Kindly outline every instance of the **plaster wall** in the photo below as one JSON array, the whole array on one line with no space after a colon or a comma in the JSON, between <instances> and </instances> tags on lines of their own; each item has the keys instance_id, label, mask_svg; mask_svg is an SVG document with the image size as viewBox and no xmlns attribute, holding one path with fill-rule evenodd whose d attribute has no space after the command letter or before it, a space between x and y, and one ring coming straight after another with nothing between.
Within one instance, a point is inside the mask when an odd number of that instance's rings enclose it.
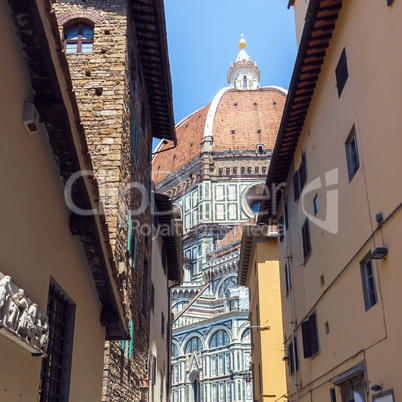
<instances>
[{"instance_id":1,"label":"plaster wall","mask_svg":"<svg viewBox=\"0 0 402 402\"><path fill-rule=\"evenodd\" d=\"M402 171L399 152L402 143L399 130L402 124L402 118L399 110L402 99L401 91L396 90L396 83L400 82L399 67L402 61L396 38L401 32L402 5L396 2L389 8L385 2L380 2L369 8L363 0L343 3L295 154L294 164L287 179L287 199L290 225L287 234L291 264L293 309L299 353L299 368L296 381L301 385L300 400L327 400L332 386L331 379L364 359L367 370L367 401L374 393L369 388L377 382L385 390L393 388L396 401L402 392L399 380L400 358L393 353L399 349L401 329L398 307L402 301L398 284L402 277L397 265L402 253L397 241L401 235L401 211L392 214L401 202L402 190L399 184ZM319 209L316 217L323 221L335 211L326 208L328 194L326 190L337 190L338 230L334 234L310 222L312 252L305 261L302 254L301 226L306 218L306 213L314 217L313 198L318 195ZM337 169L337 184L327 188L323 187L306 194L303 200L294 201L292 178L295 168L299 168L302 150L306 153L307 167L307 184L320 177L324 184L324 173ZM377 247L386 247L390 250L385 260L373 261L378 301L373 307L365 312L360 265L364 257ZM313 311L317 313L320 353L313 358L304 359L300 325ZM353 179L349 181L345 147L345 143L354 124L357 136L360 165ZM349 76L340 98L336 86L335 68L344 47L346 51ZM282 294L285 294L285 252L283 241L279 246ZM284 334L289 338L290 332L288 301L283 301ZM377 226L376 217L378 213L390 219L371 237ZM288 377L288 388L294 401L295 375Z\"/></svg>"},{"instance_id":2,"label":"plaster wall","mask_svg":"<svg viewBox=\"0 0 402 402\"><path fill-rule=\"evenodd\" d=\"M269 329L252 328L253 336L252 360L254 367L253 381L254 385L254 398L258 401L266 401L279 398L286 393L285 363L283 361L283 334L279 268L277 244L276 238L269 238L264 241L256 242L252 260L250 264L247 283L251 297L250 311L252 315L252 326L269 327ZM258 308L259 324L256 320ZM261 393L260 390L260 378L261 380Z\"/></svg>"},{"instance_id":3,"label":"plaster wall","mask_svg":"<svg viewBox=\"0 0 402 402\"><path fill-rule=\"evenodd\" d=\"M168 401L169 397L167 390L167 385L170 381L170 363L168 359L168 351L170 347L170 343L168 337L169 332L167 328L170 311L170 307L168 289L168 283L166 273L164 273L162 263L163 244L160 234L152 240L152 263L151 280L155 289L155 299L154 306L150 313L150 351L156 358L156 379L153 385L150 380L149 397L148 401ZM164 333L162 336L162 312L165 318L164 322L165 324Z\"/></svg>"},{"instance_id":4,"label":"plaster wall","mask_svg":"<svg viewBox=\"0 0 402 402\"><path fill-rule=\"evenodd\" d=\"M32 101L34 96L25 67L21 46L16 34L7 3L3 1L0 5L0 22L3 28L0 40L0 45L7 57L3 58L0 69L0 86L2 90L0 97L0 168L3 173L0 178L0 185L3 190L0 199L0 207L3 212L0 225L0 264L2 272L11 276L14 283L24 289L26 293L43 311L47 310L49 283L52 277L75 302L75 322L73 333L72 365L70 387L70 400L98 401L101 397L102 383L103 355L105 332L99 321L100 313L100 304L79 239L72 236L69 229L69 212L64 202L63 190L56 165L43 124L37 134L28 134L22 122L23 101ZM1 388L0 399L4 401L37 401L41 366L41 357L34 357L28 352L1 336L0 347L2 362L0 369Z\"/></svg>"}]
</instances>

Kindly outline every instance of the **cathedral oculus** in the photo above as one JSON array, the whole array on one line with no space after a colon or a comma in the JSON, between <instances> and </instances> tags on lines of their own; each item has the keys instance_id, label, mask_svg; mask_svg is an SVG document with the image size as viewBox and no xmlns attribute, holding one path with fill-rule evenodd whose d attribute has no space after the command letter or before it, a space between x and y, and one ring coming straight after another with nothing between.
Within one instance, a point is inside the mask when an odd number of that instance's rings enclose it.
<instances>
[{"instance_id":1,"label":"cathedral oculus","mask_svg":"<svg viewBox=\"0 0 402 402\"><path fill-rule=\"evenodd\" d=\"M244 223L253 221L255 213L259 210L263 188L286 98L286 90L275 86L259 86L260 70L246 53L246 42L242 36L239 45L240 50L235 62L231 63L228 75L229 86L219 91L210 104L193 113L176 125L178 142L176 147L168 150L172 145L162 143L156 148L152 166L156 191L168 194L173 200L175 218L183 220L184 281L182 286L172 289L172 309L174 316L172 334L172 402L201 401L221 402L226 401L253 401L252 383L248 380L251 373L251 346L249 323L249 299L247 289L237 285L237 276L241 236Z\"/></svg>"}]
</instances>

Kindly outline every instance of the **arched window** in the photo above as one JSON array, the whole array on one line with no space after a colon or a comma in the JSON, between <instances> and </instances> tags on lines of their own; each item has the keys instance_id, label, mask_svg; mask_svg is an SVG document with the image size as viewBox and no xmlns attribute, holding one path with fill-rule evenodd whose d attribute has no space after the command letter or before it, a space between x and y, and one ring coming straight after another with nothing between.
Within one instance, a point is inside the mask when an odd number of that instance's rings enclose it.
<instances>
[{"instance_id":1,"label":"arched window","mask_svg":"<svg viewBox=\"0 0 402 402\"><path fill-rule=\"evenodd\" d=\"M179 353L177 346L173 343L172 346L172 357L174 358L178 357Z\"/></svg>"},{"instance_id":2,"label":"arched window","mask_svg":"<svg viewBox=\"0 0 402 402\"><path fill-rule=\"evenodd\" d=\"M226 331L222 330L219 330L215 332L211 339L210 344L210 348L213 348L228 345L230 342L229 336Z\"/></svg>"},{"instance_id":3,"label":"arched window","mask_svg":"<svg viewBox=\"0 0 402 402\"><path fill-rule=\"evenodd\" d=\"M65 52L66 54L83 53L93 53L94 28L90 24L78 23L67 27L64 31L64 40Z\"/></svg>"},{"instance_id":4,"label":"arched window","mask_svg":"<svg viewBox=\"0 0 402 402\"><path fill-rule=\"evenodd\" d=\"M185 350L185 354L188 354L193 352L194 351L198 351L196 352L202 351L202 344L199 338L195 337L192 337L187 343Z\"/></svg>"},{"instance_id":5,"label":"arched window","mask_svg":"<svg viewBox=\"0 0 402 402\"><path fill-rule=\"evenodd\" d=\"M241 339L242 343L250 343L250 330L248 329L243 332L242 337Z\"/></svg>"},{"instance_id":6,"label":"arched window","mask_svg":"<svg viewBox=\"0 0 402 402\"><path fill-rule=\"evenodd\" d=\"M243 78L243 89L247 89L247 78L245 75Z\"/></svg>"}]
</instances>

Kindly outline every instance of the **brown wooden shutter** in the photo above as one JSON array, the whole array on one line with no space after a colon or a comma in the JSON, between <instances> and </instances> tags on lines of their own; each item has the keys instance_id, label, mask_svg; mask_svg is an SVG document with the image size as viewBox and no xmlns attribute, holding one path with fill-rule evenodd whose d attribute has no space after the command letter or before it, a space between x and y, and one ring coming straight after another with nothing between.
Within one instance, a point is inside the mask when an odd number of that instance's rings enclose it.
<instances>
[{"instance_id":1,"label":"brown wooden shutter","mask_svg":"<svg viewBox=\"0 0 402 402\"><path fill-rule=\"evenodd\" d=\"M297 201L299 197L299 173L300 172L296 171L293 177L293 181L294 195L294 200Z\"/></svg>"},{"instance_id":2,"label":"brown wooden shutter","mask_svg":"<svg viewBox=\"0 0 402 402\"><path fill-rule=\"evenodd\" d=\"M310 324L309 320L308 320L304 322L303 321L302 326L303 348L304 358L308 358L312 356L311 343Z\"/></svg>"},{"instance_id":3,"label":"brown wooden shutter","mask_svg":"<svg viewBox=\"0 0 402 402\"><path fill-rule=\"evenodd\" d=\"M306 156L304 152L302 154L302 159L301 164L299 170L300 187L299 189L300 193L302 189L303 189L306 182L307 176L307 175Z\"/></svg>"}]
</instances>

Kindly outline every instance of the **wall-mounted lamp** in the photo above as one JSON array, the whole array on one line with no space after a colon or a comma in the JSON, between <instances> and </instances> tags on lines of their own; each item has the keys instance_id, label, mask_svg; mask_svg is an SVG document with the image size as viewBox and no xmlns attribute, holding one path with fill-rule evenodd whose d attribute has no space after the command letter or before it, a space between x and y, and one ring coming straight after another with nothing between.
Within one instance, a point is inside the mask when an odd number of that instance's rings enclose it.
<instances>
[{"instance_id":1,"label":"wall-mounted lamp","mask_svg":"<svg viewBox=\"0 0 402 402\"><path fill-rule=\"evenodd\" d=\"M371 255L371 259L377 259L375 260L383 259L386 255L388 253L388 249L387 248L383 248L379 247L381 248L376 248L372 254Z\"/></svg>"},{"instance_id":2,"label":"wall-mounted lamp","mask_svg":"<svg viewBox=\"0 0 402 402\"><path fill-rule=\"evenodd\" d=\"M376 384L370 388L372 389L371 390L375 392L381 391L383 389L380 385Z\"/></svg>"}]
</instances>

